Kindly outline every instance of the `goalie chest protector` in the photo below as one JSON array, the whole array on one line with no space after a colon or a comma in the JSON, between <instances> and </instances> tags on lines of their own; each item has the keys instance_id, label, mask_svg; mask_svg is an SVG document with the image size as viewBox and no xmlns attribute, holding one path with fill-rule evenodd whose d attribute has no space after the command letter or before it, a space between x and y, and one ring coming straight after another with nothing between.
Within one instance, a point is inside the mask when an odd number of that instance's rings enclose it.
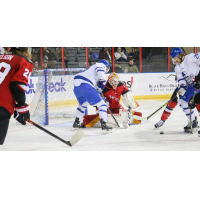
<instances>
[{"instance_id":1,"label":"goalie chest protector","mask_svg":"<svg viewBox=\"0 0 200 200\"><path fill-rule=\"evenodd\" d=\"M112 86L107 82L105 86L105 90L104 88L103 93L106 98L109 102L110 106L111 109L120 108L120 106L121 106L119 102L121 97L121 95L122 95L129 91L129 90L125 84L121 82L119 82L119 83L116 90L114 90Z\"/></svg>"}]
</instances>

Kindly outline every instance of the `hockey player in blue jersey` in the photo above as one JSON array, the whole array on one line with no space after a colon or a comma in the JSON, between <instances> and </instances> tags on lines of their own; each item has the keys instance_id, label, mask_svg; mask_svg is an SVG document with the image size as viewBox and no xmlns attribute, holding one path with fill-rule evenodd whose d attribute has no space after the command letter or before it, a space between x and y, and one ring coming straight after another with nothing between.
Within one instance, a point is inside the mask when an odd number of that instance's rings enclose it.
<instances>
[{"instance_id":1,"label":"hockey player in blue jersey","mask_svg":"<svg viewBox=\"0 0 200 200\"><path fill-rule=\"evenodd\" d=\"M83 117L85 113L85 109L87 108L88 103L91 105L95 105L98 107L101 125L103 132L103 133L107 133L112 132L112 127L108 127L106 124L107 120L107 106L100 94L100 93L105 87L106 80L105 77L105 73L106 73L110 70L110 65L108 61L104 59L103 58L100 62L93 65L91 67L84 71L78 74L74 77L74 93L79 103L79 104L76 111L76 118L72 130L80 128L81 125L80 125L83 120Z\"/></svg>"},{"instance_id":2,"label":"hockey player in blue jersey","mask_svg":"<svg viewBox=\"0 0 200 200\"><path fill-rule=\"evenodd\" d=\"M188 103L193 96L194 94L195 89L193 83L195 81L195 77L199 76L199 71L200 53L194 54L193 53L186 55L183 52L180 48L176 47L171 51L170 55L172 60L175 65L175 71L177 76L178 84L178 93L180 97L179 103L187 117L189 121L187 125L187 126L184 127L185 132L191 132L190 115L190 110L188 106ZM194 110L191 110L191 118L192 128L196 128L198 124L197 120L195 118ZM195 92L197 93L200 91L198 90Z\"/></svg>"}]
</instances>

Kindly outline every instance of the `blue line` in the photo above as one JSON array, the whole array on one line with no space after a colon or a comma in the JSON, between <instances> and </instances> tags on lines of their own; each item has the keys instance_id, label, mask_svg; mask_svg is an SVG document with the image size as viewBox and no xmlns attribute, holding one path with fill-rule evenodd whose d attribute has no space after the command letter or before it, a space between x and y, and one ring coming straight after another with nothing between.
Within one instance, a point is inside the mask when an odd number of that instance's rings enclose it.
<instances>
[{"instance_id":1,"label":"blue line","mask_svg":"<svg viewBox=\"0 0 200 200\"><path fill-rule=\"evenodd\" d=\"M99 70L96 72L101 71L106 72L103 70Z\"/></svg>"}]
</instances>

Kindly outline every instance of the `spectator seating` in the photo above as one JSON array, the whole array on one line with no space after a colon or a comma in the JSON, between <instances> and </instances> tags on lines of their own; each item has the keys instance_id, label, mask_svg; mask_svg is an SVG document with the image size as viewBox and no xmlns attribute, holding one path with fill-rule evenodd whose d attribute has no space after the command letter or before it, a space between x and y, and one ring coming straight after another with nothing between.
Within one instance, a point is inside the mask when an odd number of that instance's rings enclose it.
<instances>
[{"instance_id":1,"label":"spectator seating","mask_svg":"<svg viewBox=\"0 0 200 200\"><path fill-rule=\"evenodd\" d=\"M70 54L77 54L77 47L71 48L73 47L67 47L67 53ZM66 49L65 48L65 50L66 50Z\"/></svg>"},{"instance_id":2,"label":"spectator seating","mask_svg":"<svg viewBox=\"0 0 200 200\"><path fill-rule=\"evenodd\" d=\"M87 62L86 61L84 62L78 62L79 69L80 68L87 68Z\"/></svg>"},{"instance_id":3,"label":"spectator seating","mask_svg":"<svg viewBox=\"0 0 200 200\"><path fill-rule=\"evenodd\" d=\"M101 48L90 47L89 50L89 54L95 53L99 54L99 53L101 49Z\"/></svg>"},{"instance_id":4,"label":"spectator seating","mask_svg":"<svg viewBox=\"0 0 200 200\"><path fill-rule=\"evenodd\" d=\"M70 62L77 62L77 54L67 54L68 58Z\"/></svg>"},{"instance_id":5,"label":"spectator seating","mask_svg":"<svg viewBox=\"0 0 200 200\"><path fill-rule=\"evenodd\" d=\"M78 68L79 66L78 62L68 62L68 64L67 68Z\"/></svg>"},{"instance_id":6,"label":"spectator seating","mask_svg":"<svg viewBox=\"0 0 200 200\"><path fill-rule=\"evenodd\" d=\"M78 61L86 61L87 59L85 54L78 54L77 57Z\"/></svg>"},{"instance_id":7,"label":"spectator seating","mask_svg":"<svg viewBox=\"0 0 200 200\"><path fill-rule=\"evenodd\" d=\"M52 67L53 69L62 68L63 68L63 63L61 62L56 62Z\"/></svg>"}]
</instances>

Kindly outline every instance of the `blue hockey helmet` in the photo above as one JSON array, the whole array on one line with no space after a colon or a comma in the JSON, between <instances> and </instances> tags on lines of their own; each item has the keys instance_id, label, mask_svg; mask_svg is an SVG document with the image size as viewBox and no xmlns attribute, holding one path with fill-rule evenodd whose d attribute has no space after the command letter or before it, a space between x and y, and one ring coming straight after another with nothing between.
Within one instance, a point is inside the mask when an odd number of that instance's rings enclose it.
<instances>
[{"instance_id":1,"label":"blue hockey helmet","mask_svg":"<svg viewBox=\"0 0 200 200\"><path fill-rule=\"evenodd\" d=\"M177 47L173 48L170 54L171 59L172 58L174 58L180 55L178 54L181 53L183 54L183 52L181 48Z\"/></svg>"},{"instance_id":2,"label":"blue hockey helmet","mask_svg":"<svg viewBox=\"0 0 200 200\"><path fill-rule=\"evenodd\" d=\"M94 53L91 55L91 59L98 59L99 57L100 56L96 53Z\"/></svg>"},{"instance_id":3,"label":"blue hockey helmet","mask_svg":"<svg viewBox=\"0 0 200 200\"><path fill-rule=\"evenodd\" d=\"M105 64L108 69L110 69L110 64L107 60L103 59L98 62L101 63Z\"/></svg>"}]
</instances>

